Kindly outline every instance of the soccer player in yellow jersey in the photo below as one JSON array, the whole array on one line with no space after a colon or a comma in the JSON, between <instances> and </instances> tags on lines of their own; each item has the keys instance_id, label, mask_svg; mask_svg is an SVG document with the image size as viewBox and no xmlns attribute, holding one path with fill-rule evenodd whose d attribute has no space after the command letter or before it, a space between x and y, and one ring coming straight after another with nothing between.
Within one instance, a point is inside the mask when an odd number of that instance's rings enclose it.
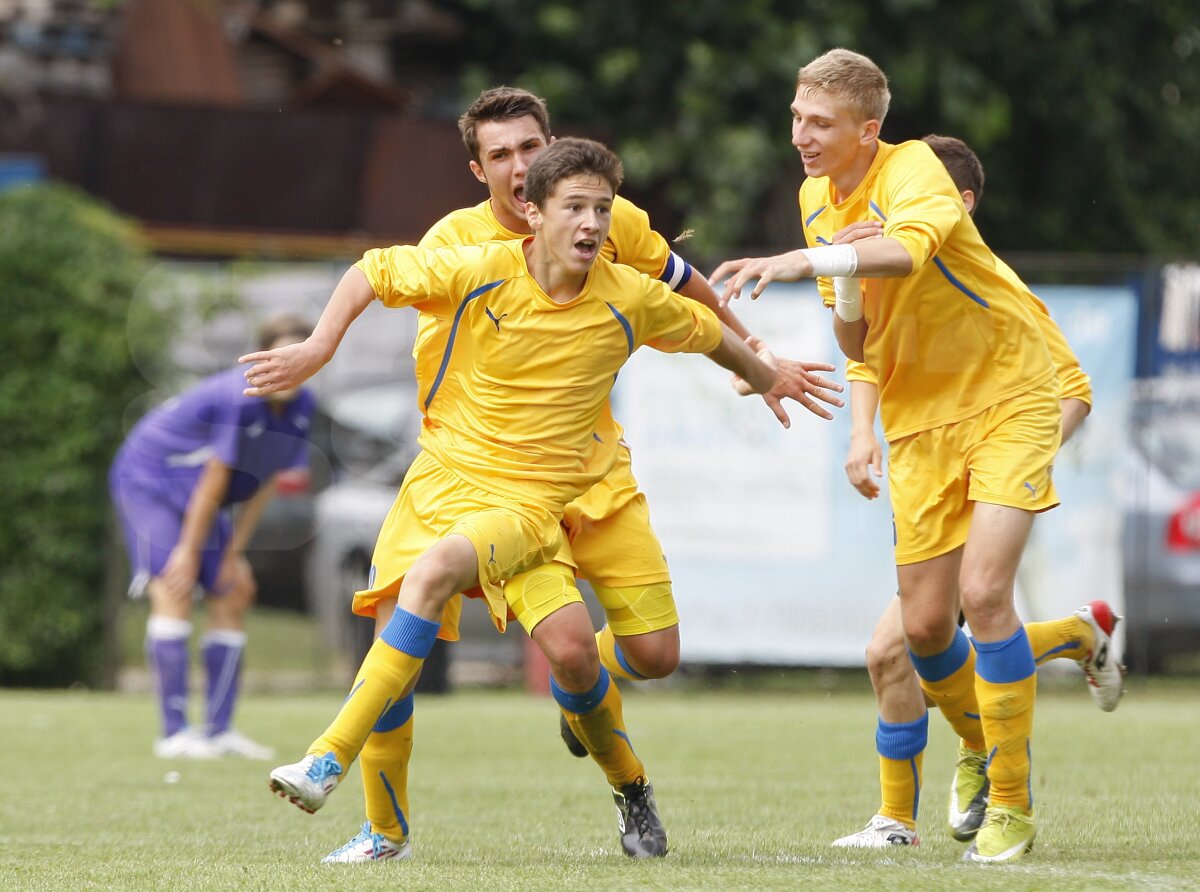
<instances>
[{"instance_id":1,"label":"soccer player in yellow jersey","mask_svg":"<svg viewBox=\"0 0 1200 892\"><path fill-rule=\"evenodd\" d=\"M260 396L296 386L327 363L351 322L376 298L393 307L412 306L452 323L439 373L426 396L427 419L420 436L421 449L380 532L367 589L355 594L355 609L385 622L341 710L300 761L271 771L270 787L309 812L320 809L370 736L409 733L391 744L405 755L382 779L390 793L396 829L391 836L370 827L324 860L335 862L409 857L407 783L412 686L457 593L478 588L499 630L504 630L510 609L549 659L554 697L614 789L623 849L635 858L666 855L667 840L645 772L623 723L620 694L599 660L591 622L577 592L527 591L518 599L502 583L554 556L560 544L563 510L608 471L589 460L599 446L593 435L616 374L635 349L645 344L666 352L700 352L752 382L754 391L765 394L777 384L774 369L700 304L676 296L666 285L599 258L621 172L620 160L597 142L567 139L545 150L527 172L527 210L533 237L434 250L408 246L369 251L340 281L311 338L291 347L247 355L247 394Z\"/></svg>"},{"instance_id":2,"label":"soccer player in yellow jersey","mask_svg":"<svg viewBox=\"0 0 1200 892\"><path fill-rule=\"evenodd\" d=\"M619 425L606 404L596 430L598 448L593 460L612 465L605 478L569 506L563 519L567 542L556 560L507 581L512 592L574 589L577 574L589 580L607 614L607 623L597 636L602 662L612 675L626 679L660 678L672 673L679 663L679 620L663 549L651 525L646 500L631 469L630 454ZM525 183L527 167L553 140L545 101L526 90L499 86L482 92L458 121L474 176L488 188L489 198L478 205L452 212L434 225L421 241L423 248L521 238L530 231L525 214ZM611 229L601 248L601 256L666 282L676 292L707 305L742 339L751 336L733 314L722 308L709 283L671 250L667 240L651 228L647 214L619 195L613 201ZM764 397L782 423L789 424L780 398L791 397L822 418L832 417L816 400L840 406L842 402L826 390L841 387L813 374L833 366L777 359L780 384ZM421 403L435 382L450 324L423 312L414 351ZM572 752L584 758L588 752L561 717L561 734ZM373 742L363 754L364 764L373 757ZM373 795L386 805L383 793L377 789Z\"/></svg>"},{"instance_id":3,"label":"soccer player in yellow jersey","mask_svg":"<svg viewBox=\"0 0 1200 892\"><path fill-rule=\"evenodd\" d=\"M870 59L838 48L800 69L794 101L792 137L808 175L800 190L801 219L810 248L770 257L725 262L714 273L713 282L726 281L722 299L734 298L754 279L753 298L770 282L813 277L833 316L835 336L848 358L863 361L878 382L880 416L890 448L888 472L896 535L895 553L905 639L924 691L957 729L976 705L983 737L972 743L986 749L989 802L984 821L966 856L970 861L999 862L1019 859L1031 848L1036 831L1030 771L1036 668L1031 646L1014 606L1014 577L1035 514L1058 505L1050 469L1061 438L1061 414L1053 362L1032 310L1013 280L999 271L944 167L927 144L917 140L893 145L878 138L890 99L886 76ZM883 223L882 237L835 245L832 240L846 225L874 217ZM862 277L862 287L834 290L834 278ZM974 647L956 623L960 605L974 636Z\"/></svg>"},{"instance_id":4,"label":"soccer player in yellow jersey","mask_svg":"<svg viewBox=\"0 0 1200 892\"><path fill-rule=\"evenodd\" d=\"M864 829L834 841L834 847L875 848L917 844L916 822L921 789L922 757L927 741L928 720L925 700L905 647L899 600L893 599L878 622L866 651L868 669L880 709L876 741L879 754L882 805ZM1111 641L1117 618L1105 602L1095 601L1065 619L1025 624L1036 664L1053 659L1074 659L1082 665L1096 703L1106 712L1116 708L1121 694L1120 666ZM852 484L867 499L877 498L880 490L874 479L882 475L882 452L873 427L879 394L872 374L860 363L850 362L852 433L845 469ZM1069 439L1090 411L1092 396L1090 381L1045 306L1008 271L1033 307L1057 370L1062 411L1063 442ZM952 786L948 821L953 835L960 840L972 839L982 822L987 802L986 752L974 750L960 737L959 768ZM984 173L979 159L962 140L933 134L924 138L948 170L968 213L973 214L983 193ZM882 235L882 224L876 219L847 226L834 240L835 245ZM976 741L982 736L977 727L969 738Z\"/></svg>"}]
</instances>

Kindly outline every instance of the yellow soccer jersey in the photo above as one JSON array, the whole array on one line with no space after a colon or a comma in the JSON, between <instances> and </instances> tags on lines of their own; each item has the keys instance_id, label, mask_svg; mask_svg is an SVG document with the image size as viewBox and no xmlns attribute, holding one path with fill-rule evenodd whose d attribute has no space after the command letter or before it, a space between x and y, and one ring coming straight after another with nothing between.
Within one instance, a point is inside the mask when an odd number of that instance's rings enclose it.
<instances>
[{"instance_id":1,"label":"yellow soccer jersey","mask_svg":"<svg viewBox=\"0 0 1200 892\"><path fill-rule=\"evenodd\" d=\"M848 224L872 218L883 222L883 235L900 241L913 259L913 273L903 278L862 278L863 308L868 331L864 348L866 364L879 382L882 426L889 441L971 417L993 405L1039 386L1055 375L1048 349L1031 311L1011 281L998 271L996 258L982 240L946 170L928 146L917 140L894 146L880 141L872 167L853 193L838 202L828 177L810 178L801 185L799 200L808 245L830 245L836 233ZM827 306L834 304L832 281L822 278L817 283Z\"/></svg>"},{"instance_id":2,"label":"yellow soccer jersey","mask_svg":"<svg viewBox=\"0 0 1200 892\"><path fill-rule=\"evenodd\" d=\"M609 235L601 249L601 256L613 262L629 266L646 275L666 281L672 288L679 287L690 273L690 268L672 253L666 240L651 228L648 214L620 195L614 197ZM419 243L420 247L435 248L452 245L476 245L492 241L518 239L526 237L505 228L495 217L490 199L475 206L452 212L433 225ZM413 351L419 400L423 411L428 391L436 377L449 334L449 323L422 312ZM607 449L596 452L594 461L611 464L613 457L609 452L617 448L624 431L612 415L611 405L606 405L597 423L596 438ZM611 509L636 494L636 485L628 485L611 494Z\"/></svg>"},{"instance_id":3,"label":"yellow soccer jersey","mask_svg":"<svg viewBox=\"0 0 1200 892\"><path fill-rule=\"evenodd\" d=\"M420 443L445 466L479 488L515 499L535 500L557 512L607 472L609 465L588 460L597 443L593 434L617 373L635 349L645 344L665 352L711 352L721 341L722 325L708 308L674 294L668 286L624 266L598 259L579 296L567 303L555 303L529 274L521 240L436 249L402 246L368 251L356 266L366 275L377 297L388 307L411 306L435 318L446 329L445 347L421 400L426 416Z\"/></svg>"},{"instance_id":4,"label":"yellow soccer jersey","mask_svg":"<svg viewBox=\"0 0 1200 892\"><path fill-rule=\"evenodd\" d=\"M1055 368L1061 399L1078 399L1092 406L1092 391L1089 377L1082 369L1059 326L1054 321L1046 305L1034 295L1005 263L997 257L996 262L998 271L1010 278L1015 287L1019 288L1031 309L1046 342ZM846 363L846 380L877 384L876 378L864 364L848 359Z\"/></svg>"},{"instance_id":5,"label":"yellow soccer jersey","mask_svg":"<svg viewBox=\"0 0 1200 892\"><path fill-rule=\"evenodd\" d=\"M1033 311L1033 315L1047 344L1057 375L1061 399L1078 399L1092 406L1092 390L1089 377L1082 369L1078 359L1069 345L1061 329L1053 319L1046 305L1033 293L1007 264L996 257L997 271L1011 282L1024 296L1027 304Z\"/></svg>"}]
</instances>

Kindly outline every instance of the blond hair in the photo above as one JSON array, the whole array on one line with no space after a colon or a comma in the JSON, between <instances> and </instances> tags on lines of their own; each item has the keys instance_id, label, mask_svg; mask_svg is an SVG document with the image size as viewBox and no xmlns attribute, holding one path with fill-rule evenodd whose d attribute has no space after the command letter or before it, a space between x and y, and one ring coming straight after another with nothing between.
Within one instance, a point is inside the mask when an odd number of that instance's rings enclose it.
<instances>
[{"instance_id":1,"label":"blond hair","mask_svg":"<svg viewBox=\"0 0 1200 892\"><path fill-rule=\"evenodd\" d=\"M890 93L885 73L868 57L846 49L840 48L828 51L799 70L796 85L798 90L827 92L847 105L860 121L875 120L882 124L890 103Z\"/></svg>"}]
</instances>

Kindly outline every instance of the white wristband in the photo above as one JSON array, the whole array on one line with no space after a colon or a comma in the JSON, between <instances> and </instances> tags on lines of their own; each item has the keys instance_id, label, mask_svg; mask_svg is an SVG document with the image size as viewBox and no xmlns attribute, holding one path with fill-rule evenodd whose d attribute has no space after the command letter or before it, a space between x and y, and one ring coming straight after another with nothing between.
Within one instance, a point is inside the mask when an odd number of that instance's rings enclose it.
<instances>
[{"instance_id":1,"label":"white wristband","mask_svg":"<svg viewBox=\"0 0 1200 892\"><path fill-rule=\"evenodd\" d=\"M857 253L853 245L846 244L814 248L801 249L801 253L807 257L811 264L813 277L824 277L853 276L857 269L858 261Z\"/></svg>"},{"instance_id":2,"label":"white wristband","mask_svg":"<svg viewBox=\"0 0 1200 892\"><path fill-rule=\"evenodd\" d=\"M834 306L835 312L844 322L855 322L863 317L861 289L858 280L846 277L833 277L833 282L836 300Z\"/></svg>"}]
</instances>

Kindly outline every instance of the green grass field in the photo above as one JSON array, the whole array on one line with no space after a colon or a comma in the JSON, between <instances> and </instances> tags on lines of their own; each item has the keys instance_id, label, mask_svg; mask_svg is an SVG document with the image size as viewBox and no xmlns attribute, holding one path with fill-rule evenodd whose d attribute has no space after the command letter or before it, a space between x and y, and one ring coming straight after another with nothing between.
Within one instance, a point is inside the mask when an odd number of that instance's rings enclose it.
<instances>
[{"instance_id":1,"label":"green grass field","mask_svg":"<svg viewBox=\"0 0 1200 892\"><path fill-rule=\"evenodd\" d=\"M1080 687L1048 690L1039 701L1033 778L1042 828L1033 854L1017 865L987 867L960 863L963 847L949 838L941 823L951 768L952 740L943 722L932 721L920 847L880 854L829 849L831 839L859 828L878 805L873 742L874 708L866 690L822 692L809 676L790 691L755 692L753 684L717 693L665 688L628 695L626 711L636 747L650 769L673 850L662 862L634 862L620 854L612 805L598 768L567 755L559 740L552 702L513 692L468 692L419 700L411 789L415 858L400 864L321 866L318 859L353 834L363 818L356 769L322 812L310 817L267 791L265 762L169 763L150 756L156 717L147 696L74 692L0 692L0 737L10 758L0 799L0 872L5 890L264 889L839 889L1192 889L1200 887L1200 846L1196 832L1200 786L1194 747L1200 728L1195 684L1135 686L1115 714L1100 714ZM294 759L336 711L339 695L248 696L241 708L242 729Z\"/></svg>"}]
</instances>

